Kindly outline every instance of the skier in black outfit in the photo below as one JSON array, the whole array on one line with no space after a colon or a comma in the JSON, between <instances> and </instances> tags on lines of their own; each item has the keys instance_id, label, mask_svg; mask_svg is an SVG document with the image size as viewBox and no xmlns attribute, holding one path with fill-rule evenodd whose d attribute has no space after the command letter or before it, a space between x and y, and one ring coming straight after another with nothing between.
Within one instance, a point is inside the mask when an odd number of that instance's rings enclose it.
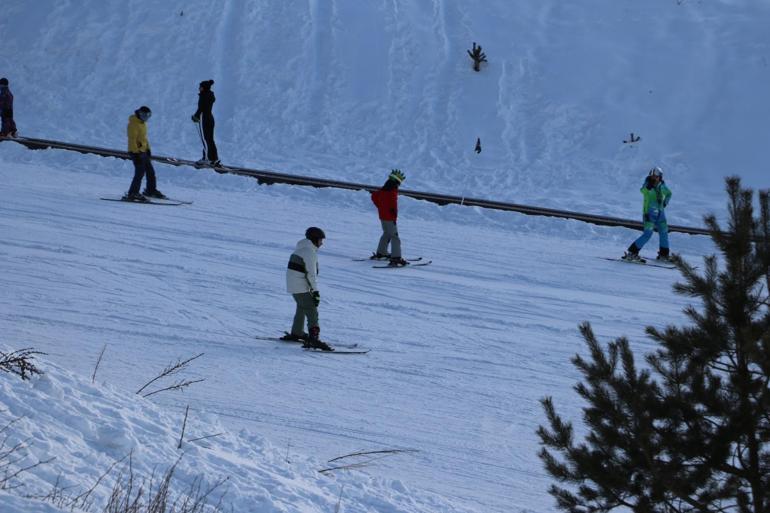
<instances>
[{"instance_id":1,"label":"skier in black outfit","mask_svg":"<svg viewBox=\"0 0 770 513\"><path fill-rule=\"evenodd\" d=\"M204 146L205 157L196 162L201 165L216 166L220 166L221 162L219 161L217 148L214 139L214 132L215 122L212 111L213 105L216 99L214 93L210 90L215 80L200 81L199 88L199 92L198 109L192 117L193 122L201 124Z\"/></svg>"}]
</instances>

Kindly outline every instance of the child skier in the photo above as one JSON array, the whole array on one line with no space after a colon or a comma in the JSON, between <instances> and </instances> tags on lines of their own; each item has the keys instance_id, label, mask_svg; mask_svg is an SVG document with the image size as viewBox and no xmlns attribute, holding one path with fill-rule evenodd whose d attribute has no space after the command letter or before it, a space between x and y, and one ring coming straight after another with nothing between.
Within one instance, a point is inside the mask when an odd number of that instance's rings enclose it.
<instances>
[{"instance_id":1,"label":"child skier","mask_svg":"<svg viewBox=\"0 0 770 513\"><path fill-rule=\"evenodd\" d=\"M393 169L382 188L371 193L371 200L376 205L383 232L376 251L371 258L379 260L389 258L389 266L399 267L408 265L407 261L402 258L401 243L397 230L398 200L398 188L406 177L399 169ZM388 254L388 244L392 251Z\"/></svg>"},{"instance_id":2,"label":"child skier","mask_svg":"<svg viewBox=\"0 0 770 513\"><path fill-rule=\"evenodd\" d=\"M317 253L325 238L325 233L318 227L309 227L305 233L305 238L299 241L289 260L286 275L287 290L293 297L296 303L296 307L291 332L281 339L289 341L304 341L303 347L321 349L327 351L333 350L330 346L319 339L320 331L318 319L318 307L320 303L320 294L317 283L317 276L319 271ZM304 322L307 317L308 335L303 332Z\"/></svg>"},{"instance_id":3,"label":"child skier","mask_svg":"<svg viewBox=\"0 0 770 513\"><path fill-rule=\"evenodd\" d=\"M673 194L665 184L661 167L655 166L649 173L640 191L643 195L643 217L644 229L643 234L632 243L622 258L631 261L642 261L638 251L649 241L655 229L659 234L659 247L658 260L670 260L670 254L667 222L664 210Z\"/></svg>"},{"instance_id":4,"label":"child skier","mask_svg":"<svg viewBox=\"0 0 770 513\"><path fill-rule=\"evenodd\" d=\"M7 137L17 137L17 131L15 122L13 118L13 102L14 98L9 88L8 78L4 78L0 78L0 119L1 123L0 128L0 136Z\"/></svg>"}]
</instances>

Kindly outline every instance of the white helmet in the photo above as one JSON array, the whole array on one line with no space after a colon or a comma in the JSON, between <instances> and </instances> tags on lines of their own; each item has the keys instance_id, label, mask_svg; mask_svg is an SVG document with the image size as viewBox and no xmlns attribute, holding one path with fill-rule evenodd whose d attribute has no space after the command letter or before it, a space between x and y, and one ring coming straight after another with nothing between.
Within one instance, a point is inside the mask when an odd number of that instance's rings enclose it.
<instances>
[{"instance_id":1,"label":"white helmet","mask_svg":"<svg viewBox=\"0 0 770 513\"><path fill-rule=\"evenodd\" d=\"M649 176L656 176L662 178L663 174L663 172L661 168L657 166L654 166L649 172Z\"/></svg>"}]
</instances>

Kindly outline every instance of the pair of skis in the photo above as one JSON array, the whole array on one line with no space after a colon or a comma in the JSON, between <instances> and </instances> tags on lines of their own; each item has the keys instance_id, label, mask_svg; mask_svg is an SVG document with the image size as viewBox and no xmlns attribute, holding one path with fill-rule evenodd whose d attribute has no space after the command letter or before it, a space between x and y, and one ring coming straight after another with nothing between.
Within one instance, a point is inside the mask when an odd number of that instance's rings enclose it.
<instances>
[{"instance_id":1,"label":"pair of skis","mask_svg":"<svg viewBox=\"0 0 770 513\"><path fill-rule=\"evenodd\" d=\"M433 260L424 260L423 257L416 257L418 258L404 259L410 264L406 265L373 265L372 268L385 269L385 268L394 269L412 267L426 266L431 264ZM367 258L355 258L352 260L358 262L373 261L388 261L388 258L374 258L371 257Z\"/></svg>"},{"instance_id":2,"label":"pair of skis","mask_svg":"<svg viewBox=\"0 0 770 513\"><path fill-rule=\"evenodd\" d=\"M101 197L100 200L129 203L140 204L155 205L172 206L191 205L193 201L180 200L168 198L164 199L146 197L146 201L140 201L125 199L122 197Z\"/></svg>"},{"instance_id":3,"label":"pair of skis","mask_svg":"<svg viewBox=\"0 0 770 513\"><path fill-rule=\"evenodd\" d=\"M676 269L676 265L670 264L659 263L658 261L641 258L637 260L626 259L622 258L604 257L599 257L606 260L622 262L626 263L646 266L663 268L668 269Z\"/></svg>"},{"instance_id":4,"label":"pair of skis","mask_svg":"<svg viewBox=\"0 0 770 513\"><path fill-rule=\"evenodd\" d=\"M356 342L352 344L335 344L333 345L329 344L333 349L332 351L328 351L312 348L303 348L304 351L308 352L324 354L336 354L340 355L347 354L366 354L370 352L370 349L360 348ZM303 344L303 341L299 340L288 340L278 337L255 336L256 339L261 340L273 341L291 344ZM285 336L289 334L285 332Z\"/></svg>"}]
</instances>

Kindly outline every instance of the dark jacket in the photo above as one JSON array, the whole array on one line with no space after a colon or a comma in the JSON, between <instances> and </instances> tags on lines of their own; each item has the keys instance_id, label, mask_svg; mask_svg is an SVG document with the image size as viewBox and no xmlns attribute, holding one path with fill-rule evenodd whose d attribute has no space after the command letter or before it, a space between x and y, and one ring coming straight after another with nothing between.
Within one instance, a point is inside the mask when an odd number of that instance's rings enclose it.
<instances>
[{"instance_id":1,"label":"dark jacket","mask_svg":"<svg viewBox=\"0 0 770 513\"><path fill-rule=\"evenodd\" d=\"M0 87L0 117L8 119L13 119L13 95L8 87Z\"/></svg>"},{"instance_id":2,"label":"dark jacket","mask_svg":"<svg viewBox=\"0 0 770 513\"><path fill-rule=\"evenodd\" d=\"M198 109L194 115L196 117L200 118L201 115L204 115L208 117L213 117L212 111L213 105L216 99L214 93L210 90L204 90L199 93Z\"/></svg>"}]
</instances>

